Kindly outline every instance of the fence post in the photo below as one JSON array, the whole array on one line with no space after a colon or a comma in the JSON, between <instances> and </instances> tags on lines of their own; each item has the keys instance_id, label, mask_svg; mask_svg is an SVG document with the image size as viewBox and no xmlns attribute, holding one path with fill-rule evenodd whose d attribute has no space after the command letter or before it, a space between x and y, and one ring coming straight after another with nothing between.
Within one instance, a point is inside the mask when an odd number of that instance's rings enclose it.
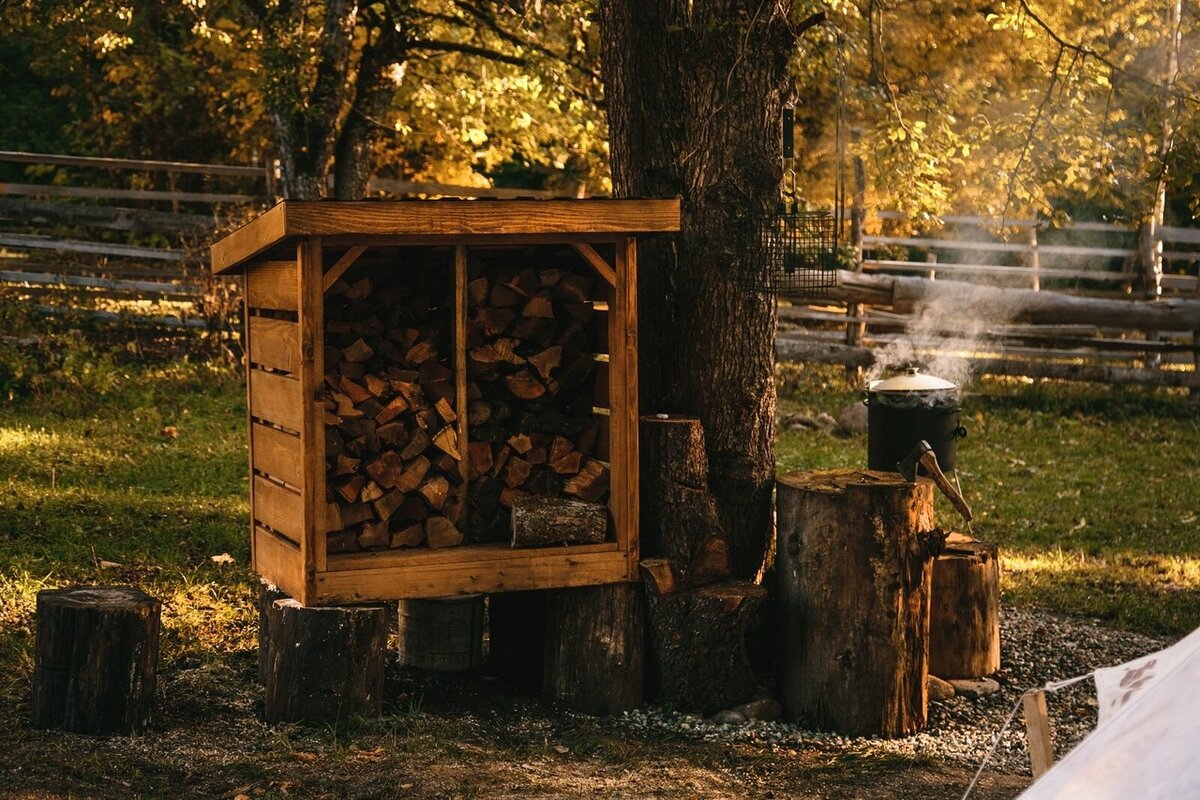
<instances>
[{"instance_id":1,"label":"fence post","mask_svg":"<svg viewBox=\"0 0 1200 800\"><path fill-rule=\"evenodd\" d=\"M1040 266L1040 259L1038 249L1037 228L1036 224L1029 226L1027 234L1027 243L1029 249L1025 252L1024 257L1026 265L1031 271L1030 284L1033 291L1040 291L1040 278L1039 274Z\"/></svg>"}]
</instances>

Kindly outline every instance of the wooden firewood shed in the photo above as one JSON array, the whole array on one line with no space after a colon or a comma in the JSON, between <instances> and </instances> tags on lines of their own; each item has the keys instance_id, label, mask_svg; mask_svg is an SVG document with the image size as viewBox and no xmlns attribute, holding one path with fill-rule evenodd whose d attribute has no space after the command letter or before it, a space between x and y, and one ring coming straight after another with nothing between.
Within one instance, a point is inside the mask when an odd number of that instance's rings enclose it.
<instances>
[{"instance_id":1,"label":"wooden firewood shed","mask_svg":"<svg viewBox=\"0 0 1200 800\"><path fill-rule=\"evenodd\" d=\"M592 585L636 580L638 559L638 436L636 296L636 236L679 230L678 199L556 200L283 201L212 246L215 275L244 275L252 555L260 575L306 605L333 605L405 598ZM610 520L604 542L513 548L507 531L512 503L533 496L563 497L607 506Z\"/></svg>"}]
</instances>

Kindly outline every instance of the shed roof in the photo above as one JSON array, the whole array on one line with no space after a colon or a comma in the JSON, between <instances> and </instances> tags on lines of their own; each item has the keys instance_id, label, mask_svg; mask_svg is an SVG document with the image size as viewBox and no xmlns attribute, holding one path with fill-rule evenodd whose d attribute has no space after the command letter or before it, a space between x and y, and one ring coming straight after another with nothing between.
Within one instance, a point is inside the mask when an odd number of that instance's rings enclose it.
<instances>
[{"instance_id":1,"label":"shed roof","mask_svg":"<svg viewBox=\"0 0 1200 800\"><path fill-rule=\"evenodd\" d=\"M680 199L595 199L441 200L283 201L212 245L212 268L215 275L237 271L245 262L290 238L315 236L336 237L340 243L353 238L359 243L451 243L466 238L481 238L488 241L586 241L588 237L604 238L627 234L678 232L680 224Z\"/></svg>"}]
</instances>

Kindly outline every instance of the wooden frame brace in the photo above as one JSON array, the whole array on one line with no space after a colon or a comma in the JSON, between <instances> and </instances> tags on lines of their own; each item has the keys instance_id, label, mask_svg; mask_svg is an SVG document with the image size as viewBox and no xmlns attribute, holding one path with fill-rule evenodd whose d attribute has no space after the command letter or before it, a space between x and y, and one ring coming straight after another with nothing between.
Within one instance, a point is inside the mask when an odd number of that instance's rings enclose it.
<instances>
[{"instance_id":1,"label":"wooden frame brace","mask_svg":"<svg viewBox=\"0 0 1200 800\"><path fill-rule=\"evenodd\" d=\"M328 292L333 285L358 259L368 248L364 246L353 246L347 250L345 254L333 264L323 277L323 292Z\"/></svg>"},{"instance_id":2,"label":"wooden frame brace","mask_svg":"<svg viewBox=\"0 0 1200 800\"><path fill-rule=\"evenodd\" d=\"M590 267L607 282L610 287L616 287L617 278L615 269L605 261L593 247L586 243L575 243L571 245Z\"/></svg>"}]
</instances>

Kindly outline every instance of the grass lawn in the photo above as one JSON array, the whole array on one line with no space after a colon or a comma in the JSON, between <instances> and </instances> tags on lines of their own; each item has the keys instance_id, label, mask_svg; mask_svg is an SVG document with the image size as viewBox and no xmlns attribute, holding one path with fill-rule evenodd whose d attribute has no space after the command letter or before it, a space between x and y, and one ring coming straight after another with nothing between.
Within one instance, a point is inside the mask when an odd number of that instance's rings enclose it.
<instances>
[{"instance_id":1,"label":"grass lawn","mask_svg":"<svg viewBox=\"0 0 1200 800\"><path fill-rule=\"evenodd\" d=\"M520 701L468 696L461 685L432 693L401 670L390 669L385 717L337 726L263 726L257 711L255 578L248 568L244 394L238 378L222 368L184 362L173 366L80 371L0 406L0 722L0 772L24 776L12 785L22 797L245 796L391 797L408 785L420 796L494 796L498 786L538 787L543 794L654 792L662 796L694 796L699 785L731 797L775 791L797 796L958 797L969 775L936 764L872 762L866 773L854 766L854 754L790 753L657 741L651 747ZM1163 392L985 380L973 386L965 402L970 436L959 448L964 487L977 515L976 534L1004 548L1005 603L1042 605L1148 631L1180 635L1200 622L1200 494L1189 485L1200 460L1200 427L1186 398ZM28 696L33 654L33 604L38 589L75 582L135 583L164 601L159 720L149 737L95 739L28 730ZM804 431L782 433L778 451L781 470L864 464L866 439ZM781 411L835 412L856 398L834 370L791 370L781 375ZM1023 782L1015 776L994 776L983 797L1010 797ZM943 503L939 519L951 525L953 511ZM211 560L228 552L232 566Z\"/></svg>"},{"instance_id":2,"label":"grass lawn","mask_svg":"<svg viewBox=\"0 0 1200 800\"><path fill-rule=\"evenodd\" d=\"M1200 494L1195 485L1200 475L1200 411L1183 393L1141 388L984 378L965 388L963 422L970 434L960 442L957 459L964 492L975 514L974 535L1001 546L1004 603L1040 605L1058 611L1092 617L1123 627L1154 633L1183 634L1200 625ZM866 436L843 437L818 431L782 431L777 452L780 471L866 465ZM825 411L834 415L861 396L847 388L839 370L789 367L781 373L780 413ZM937 512L940 525L959 526L962 520L940 496Z\"/></svg>"}]
</instances>

